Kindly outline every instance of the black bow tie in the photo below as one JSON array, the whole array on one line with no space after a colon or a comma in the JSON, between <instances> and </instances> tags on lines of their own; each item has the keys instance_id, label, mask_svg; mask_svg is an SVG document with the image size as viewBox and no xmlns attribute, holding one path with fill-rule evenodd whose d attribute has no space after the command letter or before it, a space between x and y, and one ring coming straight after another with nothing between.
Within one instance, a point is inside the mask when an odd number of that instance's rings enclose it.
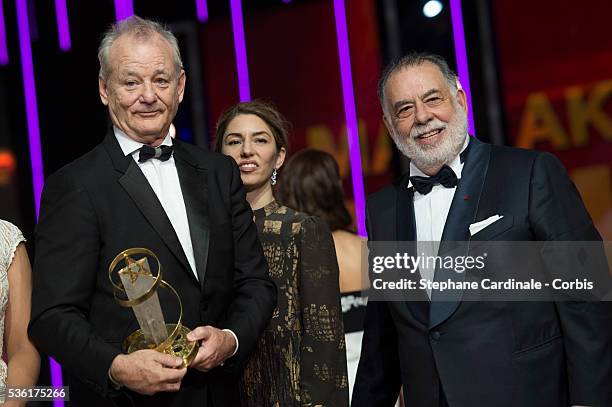
<instances>
[{"instance_id":1,"label":"black bow tie","mask_svg":"<svg viewBox=\"0 0 612 407\"><path fill-rule=\"evenodd\" d=\"M152 158L158 159L162 161L167 161L171 157L173 150L173 146L162 145L154 148L147 145L145 145L139 149L139 158L138 162L143 163Z\"/></svg>"},{"instance_id":2,"label":"black bow tie","mask_svg":"<svg viewBox=\"0 0 612 407\"><path fill-rule=\"evenodd\" d=\"M447 188L452 188L457 186L458 182L456 174L448 165L444 165L436 175L430 177L412 176L410 178L412 185L420 194L425 195L432 191L433 186L439 184Z\"/></svg>"}]
</instances>

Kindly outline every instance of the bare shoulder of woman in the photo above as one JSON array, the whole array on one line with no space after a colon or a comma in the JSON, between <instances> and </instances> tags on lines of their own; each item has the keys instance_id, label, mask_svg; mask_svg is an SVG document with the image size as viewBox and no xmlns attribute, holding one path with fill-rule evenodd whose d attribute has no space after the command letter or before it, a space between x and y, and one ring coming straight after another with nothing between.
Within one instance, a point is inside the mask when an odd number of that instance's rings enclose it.
<instances>
[{"instance_id":1,"label":"bare shoulder of woman","mask_svg":"<svg viewBox=\"0 0 612 407\"><path fill-rule=\"evenodd\" d=\"M340 288L342 293L358 291L365 289L368 285L367 278L362 278L362 256L364 247L365 239L353 233L346 231L339 230L333 232L334 242L336 248L336 252L340 273Z\"/></svg>"}]
</instances>

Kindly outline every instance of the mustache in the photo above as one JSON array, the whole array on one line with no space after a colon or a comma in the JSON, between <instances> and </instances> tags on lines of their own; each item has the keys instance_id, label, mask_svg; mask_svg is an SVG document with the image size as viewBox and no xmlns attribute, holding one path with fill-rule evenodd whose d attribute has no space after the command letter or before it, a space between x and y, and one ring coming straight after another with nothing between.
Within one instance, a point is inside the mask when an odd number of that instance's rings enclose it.
<instances>
[{"instance_id":1,"label":"mustache","mask_svg":"<svg viewBox=\"0 0 612 407\"><path fill-rule=\"evenodd\" d=\"M435 119L423 125L418 125L412 128L410 132L410 138L415 139L421 136L434 130L445 129L449 124L438 119Z\"/></svg>"}]
</instances>

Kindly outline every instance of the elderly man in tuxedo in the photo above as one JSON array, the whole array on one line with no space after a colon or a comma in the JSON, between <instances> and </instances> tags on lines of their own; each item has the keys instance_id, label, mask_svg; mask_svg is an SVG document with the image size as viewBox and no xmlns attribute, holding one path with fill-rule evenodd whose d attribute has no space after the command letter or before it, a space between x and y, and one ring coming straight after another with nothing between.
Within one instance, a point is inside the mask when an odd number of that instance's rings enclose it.
<instances>
[{"instance_id":1,"label":"elderly man in tuxedo","mask_svg":"<svg viewBox=\"0 0 612 407\"><path fill-rule=\"evenodd\" d=\"M429 293L423 291L424 301L370 301L367 310L362 352L353 397L352 407L392 406L402 385L405 404L409 407L557 407L575 405L612 406L612 311L609 302L467 302L458 297L448 301L429 301ZM385 123L398 149L410 159L410 173L367 199L367 220L369 241L457 242L479 239L487 241L601 241L577 191L560 162L551 154L486 144L467 134L466 97L455 76L441 56L414 52L395 61L383 72L379 88ZM471 236L470 225L487 219L498 220ZM436 279L420 269L423 279Z\"/></svg>"},{"instance_id":2,"label":"elderly man in tuxedo","mask_svg":"<svg viewBox=\"0 0 612 407\"><path fill-rule=\"evenodd\" d=\"M41 214L36 233L32 319L29 328L30 337L41 350L62 364L73 405L212 406L234 405L234 377L270 318L276 302L275 286L267 276L267 268L237 167L232 159L180 142L169 135L171 123L183 98L186 80L176 39L172 33L157 23L135 16L114 25L104 36L99 49L99 94L110 115L112 127L98 146L48 178L42 197ZM131 247L144 247L154 252L162 264L163 278L175 288L183 302L183 324L194 329L187 337L200 343L198 353L189 368L180 368L182 360L153 350L143 350L128 354L121 354L121 342L139 326L132 310L116 304L107 272L110 263L119 252ZM176 321L178 317L173 298L160 297L161 307L168 312L167 322Z\"/></svg>"}]
</instances>

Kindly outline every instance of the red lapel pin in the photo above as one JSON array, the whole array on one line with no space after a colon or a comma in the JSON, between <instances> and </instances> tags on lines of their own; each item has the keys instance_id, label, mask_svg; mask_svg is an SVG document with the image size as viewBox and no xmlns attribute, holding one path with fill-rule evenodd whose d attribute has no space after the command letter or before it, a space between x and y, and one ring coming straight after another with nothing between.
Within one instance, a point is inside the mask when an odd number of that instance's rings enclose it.
<instances>
[{"instance_id":1,"label":"red lapel pin","mask_svg":"<svg viewBox=\"0 0 612 407\"><path fill-rule=\"evenodd\" d=\"M464 195L463 199L465 200L469 200L470 198L470 196L466 194L467 195Z\"/></svg>"}]
</instances>

